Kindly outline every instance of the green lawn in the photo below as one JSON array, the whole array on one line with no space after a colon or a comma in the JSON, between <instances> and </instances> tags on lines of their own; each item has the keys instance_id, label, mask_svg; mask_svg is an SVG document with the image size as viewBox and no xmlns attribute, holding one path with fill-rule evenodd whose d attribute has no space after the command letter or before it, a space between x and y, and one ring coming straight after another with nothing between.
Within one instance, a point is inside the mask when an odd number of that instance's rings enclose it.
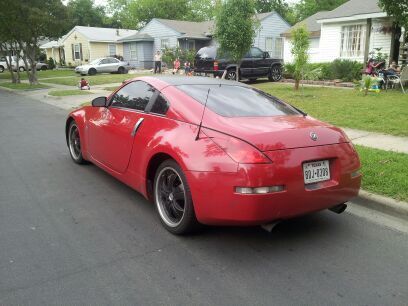
<instances>
[{"instance_id":1,"label":"green lawn","mask_svg":"<svg viewBox=\"0 0 408 306\"><path fill-rule=\"evenodd\" d=\"M21 83L17 84L5 82L1 82L0 85L1 87L5 87L10 89L19 90L27 90L34 89L49 88L49 86L42 84L35 85L31 85L27 83Z\"/></svg>"},{"instance_id":2,"label":"green lawn","mask_svg":"<svg viewBox=\"0 0 408 306\"><path fill-rule=\"evenodd\" d=\"M363 175L362 188L366 190L374 193L392 197L398 200L408 201L408 154L392 152L369 148L361 146L355 146L358 152L361 160L362 166L361 170Z\"/></svg>"},{"instance_id":3,"label":"green lawn","mask_svg":"<svg viewBox=\"0 0 408 306\"><path fill-rule=\"evenodd\" d=\"M339 126L384 133L400 136L408 136L408 93L406 96L397 90L384 91L380 93L371 93L367 96L363 96L361 92L351 89L342 89L322 87L304 87L295 93L292 85L277 83L266 82L254 84L254 86L298 107L312 116Z\"/></svg>"},{"instance_id":4,"label":"green lawn","mask_svg":"<svg viewBox=\"0 0 408 306\"><path fill-rule=\"evenodd\" d=\"M44 82L56 84L76 86L82 77L89 81L91 87L94 85L98 85L114 83L120 83L126 80L141 76L143 74L99 74L92 76L81 76L79 75L71 77L61 78L56 78L44 80Z\"/></svg>"},{"instance_id":5,"label":"green lawn","mask_svg":"<svg viewBox=\"0 0 408 306\"><path fill-rule=\"evenodd\" d=\"M38 71L38 78L41 79L48 78L63 77L67 77L71 76L72 77L76 75L74 71L72 70L48 70L44 71ZM0 73L0 79L10 79L11 77L9 72L7 71L2 72L4 73ZM20 72L20 76L21 80L26 80L27 78L27 73L25 72Z\"/></svg>"},{"instance_id":6,"label":"green lawn","mask_svg":"<svg viewBox=\"0 0 408 306\"><path fill-rule=\"evenodd\" d=\"M113 86L109 87L105 87L104 90L112 92L118 88L118 86Z\"/></svg>"},{"instance_id":7,"label":"green lawn","mask_svg":"<svg viewBox=\"0 0 408 306\"><path fill-rule=\"evenodd\" d=\"M48 92L48 95L61 97L62 96L82 95L85 95L92 94L94 93L88 90L82 90L76 89L78 90L55 90Z\"/></svg>"}]
</instances>

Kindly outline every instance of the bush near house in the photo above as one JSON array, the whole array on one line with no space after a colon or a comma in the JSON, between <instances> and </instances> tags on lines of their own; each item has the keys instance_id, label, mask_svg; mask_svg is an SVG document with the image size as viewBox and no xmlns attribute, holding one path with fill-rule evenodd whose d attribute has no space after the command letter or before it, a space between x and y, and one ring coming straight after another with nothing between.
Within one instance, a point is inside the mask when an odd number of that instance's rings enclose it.
<instances>
[{"instance_id":1,"label":"bush near house","mask_svg":"<svg viewBox=\"0 0 408 306\"><path fill-rule=\"evenodd\" d=\"M332 62L328 63L309 63L306 70L304 79L315 80L330 80L339 79L345 82L351 82L357 80L361 80L362 72L363 68L363 64L355 61L337 59ZM290 63L285 65L285 78L293 78L294 65Z\"/></svg>"},{"instance_id":2,"label":"bush near house","mask_svg":"<svg viewBox=\"0 0 408 306\"><path fill-rule=\"evenodd\" d=\"M177 57L179 58L182 68L187 59L193 66L195 55L195 51L193 50L187 50L177 47L175 48L167 48L163 51L162 60L163 62L167 64L167 67L172 68L173 68L173 63Z\"/></svg>"}]
</instances>

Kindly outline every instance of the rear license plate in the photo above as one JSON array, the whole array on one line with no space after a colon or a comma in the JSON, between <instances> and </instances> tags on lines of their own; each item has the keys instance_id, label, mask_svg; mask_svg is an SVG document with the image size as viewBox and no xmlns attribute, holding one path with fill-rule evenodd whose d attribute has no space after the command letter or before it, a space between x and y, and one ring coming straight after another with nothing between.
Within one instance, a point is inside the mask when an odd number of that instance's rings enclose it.
<instances>
[{"instance_id":1,"label":"rear license plate","mask_svg":"<svg viewBox=\"0 0 408 306\"><path fill-rule=\"evenodd\" d=\"M304 180L305 184L315 183L318 182L325 181L330 179L330 175L329 162L328 160L321 160L323 161L319 161L304 163L303 166Z\"/></svg>"}]
</instances>

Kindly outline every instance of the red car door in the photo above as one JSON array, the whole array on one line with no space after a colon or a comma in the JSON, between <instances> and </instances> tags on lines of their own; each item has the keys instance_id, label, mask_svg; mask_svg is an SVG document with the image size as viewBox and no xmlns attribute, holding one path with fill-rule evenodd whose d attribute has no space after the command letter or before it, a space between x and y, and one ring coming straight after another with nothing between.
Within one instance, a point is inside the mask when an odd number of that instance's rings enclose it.
<instances>
[{"instance_id":1,"label":"red car door","mask_svg":"<svg viewBox=\"0 0 408 306\"><path fill-rule=\"evenodd\" d=\"M120 89L112 98L108 108L102 108L89 118L88 123L88 150L92 158L119 173L124 173L128 166L133 147L134 137L143 124L145 109L153 95L154 89L149 85L142 81L136 81L128 84Z\"/></svg>"}]
</instances>

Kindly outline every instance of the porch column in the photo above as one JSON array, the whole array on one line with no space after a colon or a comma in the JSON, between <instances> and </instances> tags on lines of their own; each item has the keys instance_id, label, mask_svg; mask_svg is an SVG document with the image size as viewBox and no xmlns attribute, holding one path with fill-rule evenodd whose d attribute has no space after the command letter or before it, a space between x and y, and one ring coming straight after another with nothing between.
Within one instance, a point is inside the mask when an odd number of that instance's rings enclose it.
<instances>
[{"instance_id":1,"label":"porch column","mask_svg":"<svg viewBox=\"0 0 408 306\"><path fill-rule=\"evenodd\" d=\"M364 63L367 63L369 54L370 40L372 24L372 19L370 18L367 19L366 32L365 42L364 57Z\"/></svg>"}]
</instances>

